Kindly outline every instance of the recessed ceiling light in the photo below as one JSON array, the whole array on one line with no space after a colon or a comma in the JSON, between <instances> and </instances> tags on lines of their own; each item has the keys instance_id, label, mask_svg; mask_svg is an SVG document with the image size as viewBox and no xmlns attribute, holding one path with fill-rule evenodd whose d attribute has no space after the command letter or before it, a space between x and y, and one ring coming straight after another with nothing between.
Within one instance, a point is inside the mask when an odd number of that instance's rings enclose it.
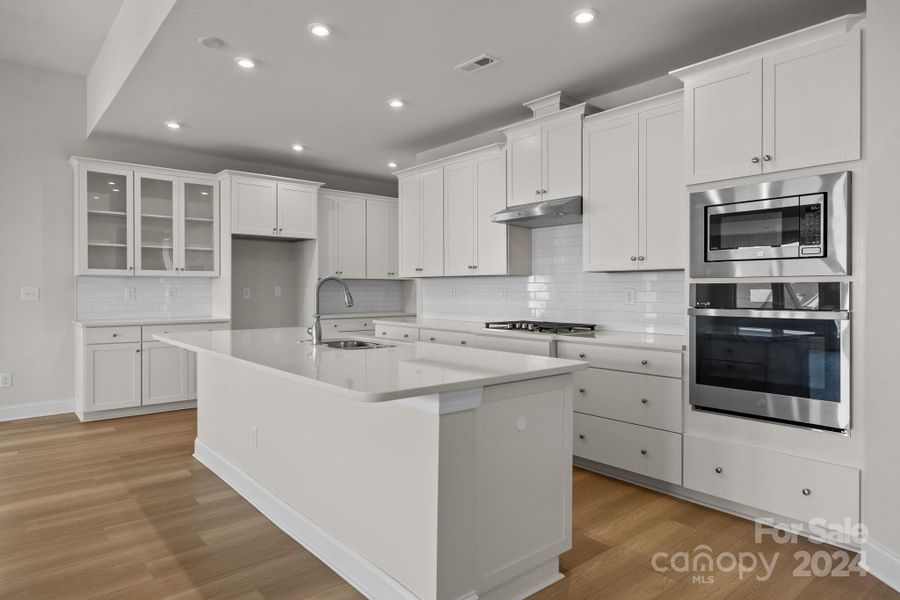
<instances>
[{"instance_id":1,"label":"recessed ceiling light","mask_svg":"<svg viewBox=\"0 0 900 600\"><path fill-rule=\"evenodd\" d=\"M393 108L400 108L404 106L404 102L400 99L396 98L389 100L389 106Z\"/></svg>"},{"instance_id":2,"label":"recessed ceiling light","mask_svg":"<svg viewBox=\"0 0 900 600\"><path fill-rule=\"evenodd\" d=\"M255 63L252 59L245 57L236 57L235 61L237 65L245 69L251 69L255 67Z\"/></svg>"},{"instance_id":3,"label":"recessed ceiling light","mask_svg":"<svg viewBox=\"0 0 900 600\"><path fill-rule=\"evenodd\" d=\"M326 37L331 34L331 30L329 26L325 24L321 23L311 23L308 27L310 32L314 35L318 37Z\"/></svg>"},{"instance_id":4,"label":"recessed ceiling light","mask_svg":"<svg viewBox=\"0 0 900 600\"><path fill-rule=\"evenodd\" d=\"M216 49L220 48L224 46L224 41L218 38L210 36L198 38L198 42L205 47L212 49Z\"/></svg>"},{"instance_id":5,"label":"recessed ceiling light","mask_svg":"<svg viewBox=\"0 0 900 600\"><path fill-rule=\"evenodd\" d=\"M591 22L595 20L598 15L594 9L587 8L575 11L572 15L572 19L579 24L586 24Z\"/></svg>"},{"instance_id":6,"label":"recessed ceiling light","mask_svg":"<svg viewBox=\"0 0 900 600\"><path fill-rule=\"evenodd\" d=\"M297 152L303 151L304 147L300 144L296 144L296 143L291 146L292 150L293 150Z\"/></svg>"},{"instance_id":7,"label":"recessed ceiling light","mask_svg":"<svg viewBox=\"0 0 900 600\"><path fill-rule=\"evenodd\" d=\"M166 121L165 124L168 128L173 129L178 129L182 126L179 122L175 121Z\"/></svg>"},{"instance_id":8,"label":"recessed ceiling light","mask_svg":"<svg viewBox=\"0 0 900 600\"><path fill-rule=\"evenodd\" d=\"M390 168L397 168L398 166L398 164L396 162L390 161L387 166Z\"/></svg>"}]
</instances>

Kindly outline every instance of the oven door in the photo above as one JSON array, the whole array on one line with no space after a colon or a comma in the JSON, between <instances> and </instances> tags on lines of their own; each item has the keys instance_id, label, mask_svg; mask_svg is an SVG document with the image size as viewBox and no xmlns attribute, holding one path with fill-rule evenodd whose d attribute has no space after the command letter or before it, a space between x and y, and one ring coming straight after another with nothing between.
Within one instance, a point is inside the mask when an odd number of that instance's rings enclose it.
<instances>
[{"instance_id":1,"label":"oven door","mask_svg":"<svg viewBox=\"0 0 900 600\"><path fill-rule=\"evenodd\" d=\"M790 197L766 200L706 206L706 260L710 262L798 258L800 237L800 197Z\"/></svg>"},{"instance_id":2,"label":"oven door","mask_svg":"<svg viewBox=\"0 0 900 600\"><path fill-rule=\"evenodd\" d=\"M690 309L690 402L694 407L834 430L847 430L850 426L850 324L848 312L787 311L712 309Z\"/></svg>"}]
</instances>

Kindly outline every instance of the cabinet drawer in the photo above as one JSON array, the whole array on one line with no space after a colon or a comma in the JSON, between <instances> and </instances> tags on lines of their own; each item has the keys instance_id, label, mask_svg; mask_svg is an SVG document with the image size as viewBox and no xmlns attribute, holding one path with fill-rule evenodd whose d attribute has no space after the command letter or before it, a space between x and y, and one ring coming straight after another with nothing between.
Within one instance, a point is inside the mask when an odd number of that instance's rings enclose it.
<instances>
[{"instance_id":1,"label":"cabinet drawer","mask_svg":"<svg viewBox=\"0 0 900 600\"><path fill-rule=\"evenodd\" d=\"M838 524L848 517L854 525L859 519L860 474L858 469L793 456L743 445L733 444L705 438L684 436L685 461L684 487L807 523L814 518L824 518L829 523Z\"/></svg>"},{"instance_id":2,"label":"cabinet drawer","mask_svg":"<svg viewBox=\"0 0 900 600\"><path fill-rule=\"evenodd\" d=\"M187 324L183 323L176 324L156 325L142 326L142 341L147 342L155 342L153 335L163 335L173 333L195 331L209 331L226 330L230 329L230 322L223 322L219 323L191 323Z\"/></svg>"},{"instance_id":3,"label":"cabinet drawer","mask_svg":"<svg viewBox=\"0 0 900 600\"><path fill-rule=\"evenodd\" d=\"M682 431L682 381L678 379L593 368L575 373L575 392L574 405L575 411L588 414L666 430L679 433Z\"/></svg>"},{"instance_id":4,"label":"cabinet drawer","mask_svg":"<svg viewBox=\"0 0 900 600\"><path fill-rule=\"evenodd\" d=\"M480 348L516 353L544 356L551 356L551 341L514 339L510 339L492 336L474 335L470 345Z\"/></svg>"},{"instance_id":5,"label":"cabinet drawer","mask_svg":"<svg viewBox=\"0 0 900 600\"><path fill-rule=\"evenodd\" d=\"M323 331L347 332L356 331L373 331L375 327L372 319L362 318L344 318L340 319L322 319L322 325Z\"/></svg>"},{"instance_id":6,"label":"cabinet drawer","mask_svg":"<svg viewBox=\"0 0 900 600\"><path fill-rule=\"evenodd\" d=\"M420 333L420 341L433 343L474 347L479 347L476 342L477 337L473 334L448 331L422 329Z\"/></svg>"},{"instance_id":7,"label":"cabinet drawer","mask_svg":"<svg viewBox=\"0 0 900 600\"><path fill-rule=\"evenodd\" d=\"M376 336L379 338L384 338L411 342L419 340L419 330L415 327L407 327L388 325L378 325L376 328Z\"/></svg>"},{"instance_id":8,"label":"cabinet drawer","mask_svg":"<svg viewBox=\"0 0 900 600\"><path fill-rule=\"evenodd\" d=\"M574 413L574 421L573 452L576 456L679 485L682 480L682 435L579 413Z\"/></svg>"},{"instance_id":9,"label":"cabinet drawer","mask_svg":"<svg viewBox=\"0 0 900 600\"><path fill-rule=\"evenodd\" d=\"M84 334L85 344L97 344L127 342L137 342L141 341L141 326L125 326L123 327L86 327Z\"/></svg>"},{"instance_id":10,"label":"cabinet drawer","mask_svg":"<svg viewBox=\"0 0 900 600\"><path fill-rule=\"evenodd\" d=\"M560 340L557 345L557 353L559 357L576 360L583 360L589 362L591 367L678 378L682 377L682 354L678 352L669 352L654 350L647 350L609 346L579 344Z\"/></svg>"}]
</instances>

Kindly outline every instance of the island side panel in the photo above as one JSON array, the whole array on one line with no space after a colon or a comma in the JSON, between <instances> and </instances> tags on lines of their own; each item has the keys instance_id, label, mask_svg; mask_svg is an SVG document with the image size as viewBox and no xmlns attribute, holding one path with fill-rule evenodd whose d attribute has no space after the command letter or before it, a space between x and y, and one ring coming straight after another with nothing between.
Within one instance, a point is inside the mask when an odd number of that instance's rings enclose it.
<instances>
[{"instance_id":1,"label":"island side panel","mask_svg":"<svg viewBox=\"0 0 900 600\"><path fill-rule=\"evenodd\" d=\"M439 425L437 396L387 402L359 402L208 355L198 355L198 440L273 494L330 533L423 600L433 600L436 589Z\"/></svg>"}]
</instances>

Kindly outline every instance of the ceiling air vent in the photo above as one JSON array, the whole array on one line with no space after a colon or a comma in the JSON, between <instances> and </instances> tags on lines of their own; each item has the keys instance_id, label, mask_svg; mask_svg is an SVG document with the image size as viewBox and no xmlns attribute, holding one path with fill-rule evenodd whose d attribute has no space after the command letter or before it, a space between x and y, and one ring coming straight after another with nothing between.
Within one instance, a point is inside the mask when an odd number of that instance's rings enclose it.
<instances>
[{"instance_id":1,"label":"ceiling air vent","mask_svg":"<svg viewBox=\"0 0 900 600\"><path fill-rule=\"evenodd\" d=\"M471 73L491 66L499 62L496 58L483 54L482 55L464 62L454 67L457 70L467 73Z\"/></svg>"}]
</instances>

